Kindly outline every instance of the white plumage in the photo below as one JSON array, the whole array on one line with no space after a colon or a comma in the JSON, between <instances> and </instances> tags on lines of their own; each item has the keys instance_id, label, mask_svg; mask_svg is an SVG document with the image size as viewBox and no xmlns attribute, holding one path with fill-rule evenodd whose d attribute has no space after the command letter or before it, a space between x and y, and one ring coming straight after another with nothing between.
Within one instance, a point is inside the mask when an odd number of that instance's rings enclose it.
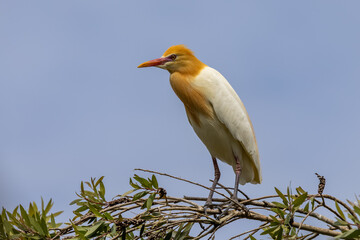
<instances>
[{"instance_id":1,"label":"white plumage","mask_svg":"<svg viewBox=\"0 0 360 240\"><path fill-rule=\"evenodd\" d=\"M200 118L201 124L199 125L192 123L191 116L188 116L191 124L195 132L205 145L211 154L213 156L227 163L235 168L236 163L234 159L234 154L241 157L239 158L242 170L239 181L241 185L248 182L257 183L261 183L261 175L259 155L257 144L251 121L241 100L229 83L217 70L207 66L201 70L200 74L196 77L192 83L197 88L201 89L205 97L211 105L215 114L216 118L210 118L202 116Z\"/></svg>"},{"instance_id":2,"label":"white plumage","mask_svg":"<svg viewBox=\"0 0 360 240\"><path fill-rule=\"evenodd\" d=\"M214 181L208 198L206 202L206 206L211 205L214 190L220 177L220 171L218 167L216 159L219 159L232 166L236 175L233 197L237 201L237 194L238 184L244 184L248 182L256 184L262 181L260 166L259 153L253 127L246 110L241 100L225 78L216 70L206 65L196 58L192 51L183 45L178 45L170 47L161 58L150 60L138 66L141 67L148 67L153 66L168 70L170 74L170 83L174 91L183 103L190 123L198 136L208 149L212 157L215 173Z\"/></svg>"}]
</instances>

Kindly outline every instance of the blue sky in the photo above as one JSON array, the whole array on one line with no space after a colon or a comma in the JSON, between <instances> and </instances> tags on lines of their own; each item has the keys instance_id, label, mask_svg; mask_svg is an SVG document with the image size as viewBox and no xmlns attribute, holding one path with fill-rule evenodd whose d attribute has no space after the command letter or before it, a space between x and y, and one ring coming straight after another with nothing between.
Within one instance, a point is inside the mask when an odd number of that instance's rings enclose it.
<instances>
[{"instance_id":1,"label":"blue sky","mask_svg":"<svg viewBox=\"0 0 360 240\"><path fill-rule=\"evenodd\" d=\"M182 105L169 85L167 72L159 69L136 69L140 63L160 56L170 45L185 44L194 51L200 60L221 72L228 80L244 102L254 126L259 146L263 176L262 185L247 185L241 188L253 197L274 193L274 185L284 190L289 183L294 187L300 186L312 193L316 192L318 182L315 171L327 178L326 193L352 200L360 192L353 184L359 182L360 94L360 28L359 1L228 1L224 2L212 1L95 1L91 0L53 1L19 1L0 1L0 32L0 205L10 209L21 203L27 205L29 201L54 198L56 210L66 209L61 219L71 217L71 209L68 205L73 199L81 181L104 175L109 198L129 190L128 181L137 167L165 172L210 185L209 179L213 177L213 169L210 156L189 125ZM168 179L159 177L159 181L171 195L208 195L206 191ZM221 163L222 184L233 186L234 175L231 167Z\"/></svg>"}]
</instances>

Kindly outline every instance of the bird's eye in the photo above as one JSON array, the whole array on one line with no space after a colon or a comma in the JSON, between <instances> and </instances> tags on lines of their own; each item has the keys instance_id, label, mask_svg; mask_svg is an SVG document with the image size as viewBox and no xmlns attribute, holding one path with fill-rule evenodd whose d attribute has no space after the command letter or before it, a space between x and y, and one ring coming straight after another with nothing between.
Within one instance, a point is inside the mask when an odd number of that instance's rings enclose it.
<instances>
[{"instance_id":1,"label":"bird's eye","mask_svg":"<svg viewBox=\"0 0 360 240\"><path fill-rule=\"evenodd\" d=\"M173 54L171 55L170 56L171 60L173 60L173 61L178 57L174 54Z\"/></svg>"}]
</instances>

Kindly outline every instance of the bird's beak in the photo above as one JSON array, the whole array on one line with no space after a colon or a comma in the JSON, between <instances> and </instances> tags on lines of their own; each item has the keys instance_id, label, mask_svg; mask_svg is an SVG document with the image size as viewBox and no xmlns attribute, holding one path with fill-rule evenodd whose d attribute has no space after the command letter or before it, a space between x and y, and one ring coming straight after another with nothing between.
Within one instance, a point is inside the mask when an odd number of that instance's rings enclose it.
<instances>
[{"instance_id":1,"label":"bird's beak","mask_svg":"<svg viewBox=\"0 0 360 240\"><path fill-rule=\"evenodd\" d=\"M138 68L148 67L164 65L167 62L171 61L171 59L166 57L162 57L160 58L159 58L145 62L139 65Z\"/></svg>"}]
</instances>

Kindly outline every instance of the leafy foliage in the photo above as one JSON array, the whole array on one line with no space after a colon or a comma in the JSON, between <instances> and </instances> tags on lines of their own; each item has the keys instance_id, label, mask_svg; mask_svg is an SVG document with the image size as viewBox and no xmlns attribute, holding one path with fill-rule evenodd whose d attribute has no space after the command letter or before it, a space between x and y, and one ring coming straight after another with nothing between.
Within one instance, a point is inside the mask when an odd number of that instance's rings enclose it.
<instances>
[{"instance_id":1,"label":"leafy foliage","mask_svg":"<svg viewBox=\"0 0 360 240\"><path fill-rule=\"evenodd\" d=\"M0 221L0 239L18 239L22 238L27 239L44 239L54 237L56 234L53 229L57 228L62 225L55 222L55 217L61 214L63 212L49 213L53 205L53 201L50 199L48 203L45 206L43 199L41 199L41 208L40 210L35 202L30 203L27 211L21 204L11 212L5 210L7 209L3 208L2 209Z\"/></svg>"},{"instance_id":2,"label":"leafy foliage","mask_svg":"<svg viewBox=\"0 0 360 240\"><path fill-rule=\"evenodd\" d=\"M252 219L263 223L259 227L243 233L239 233L236 237L247 235L248 239L255 240L258 234L265 235L273 239L311 239L320 235L332 236L336 239L353 239L360 238L360 201L345 203L332 196L320 194L310 194L298 186L294 195L289 187L283 192L275 187L275 195L254 199L239 199L249 210L244 212L243 205L234 204L230 205L227 199L214 199L217 208L207 210L207 215L205 215L203 206L196 203L198 201L205 201L205 198L194 197L178 198L166 196L166 190L160 187L155 175L145 178L135 174L129 183L131 188L128 192L117 196L112 200L107 200L105 196L105 186L103 182L104 176L98 179L92 178L88 181L80 183L80 191L75 199L69 204L76 207L70 222L63 224L56 221L56 217L63 212L50 213L54 202L50 199L45 205L43 198L39 206L34 202L30 203L27 209L20 205L11 212L2 207L0 222L0 239L49 239L79 239L83 240L92 239L102 240L109 239L151 239L180 240L189 239L214 238L216 231L229 223L246 219ZM326 209L332 218L321 215L315 212L321 208ZM323 224L305 224L308 217ZM257 212L256 208L269 213L267 214ZM220 211L229 208L232 209L225 213ZM265 201L273 198L272 202ZM223 188L224 193L228 189ZM329 227L321 227L325 224Z\"/></svg>"}]
</instances>

